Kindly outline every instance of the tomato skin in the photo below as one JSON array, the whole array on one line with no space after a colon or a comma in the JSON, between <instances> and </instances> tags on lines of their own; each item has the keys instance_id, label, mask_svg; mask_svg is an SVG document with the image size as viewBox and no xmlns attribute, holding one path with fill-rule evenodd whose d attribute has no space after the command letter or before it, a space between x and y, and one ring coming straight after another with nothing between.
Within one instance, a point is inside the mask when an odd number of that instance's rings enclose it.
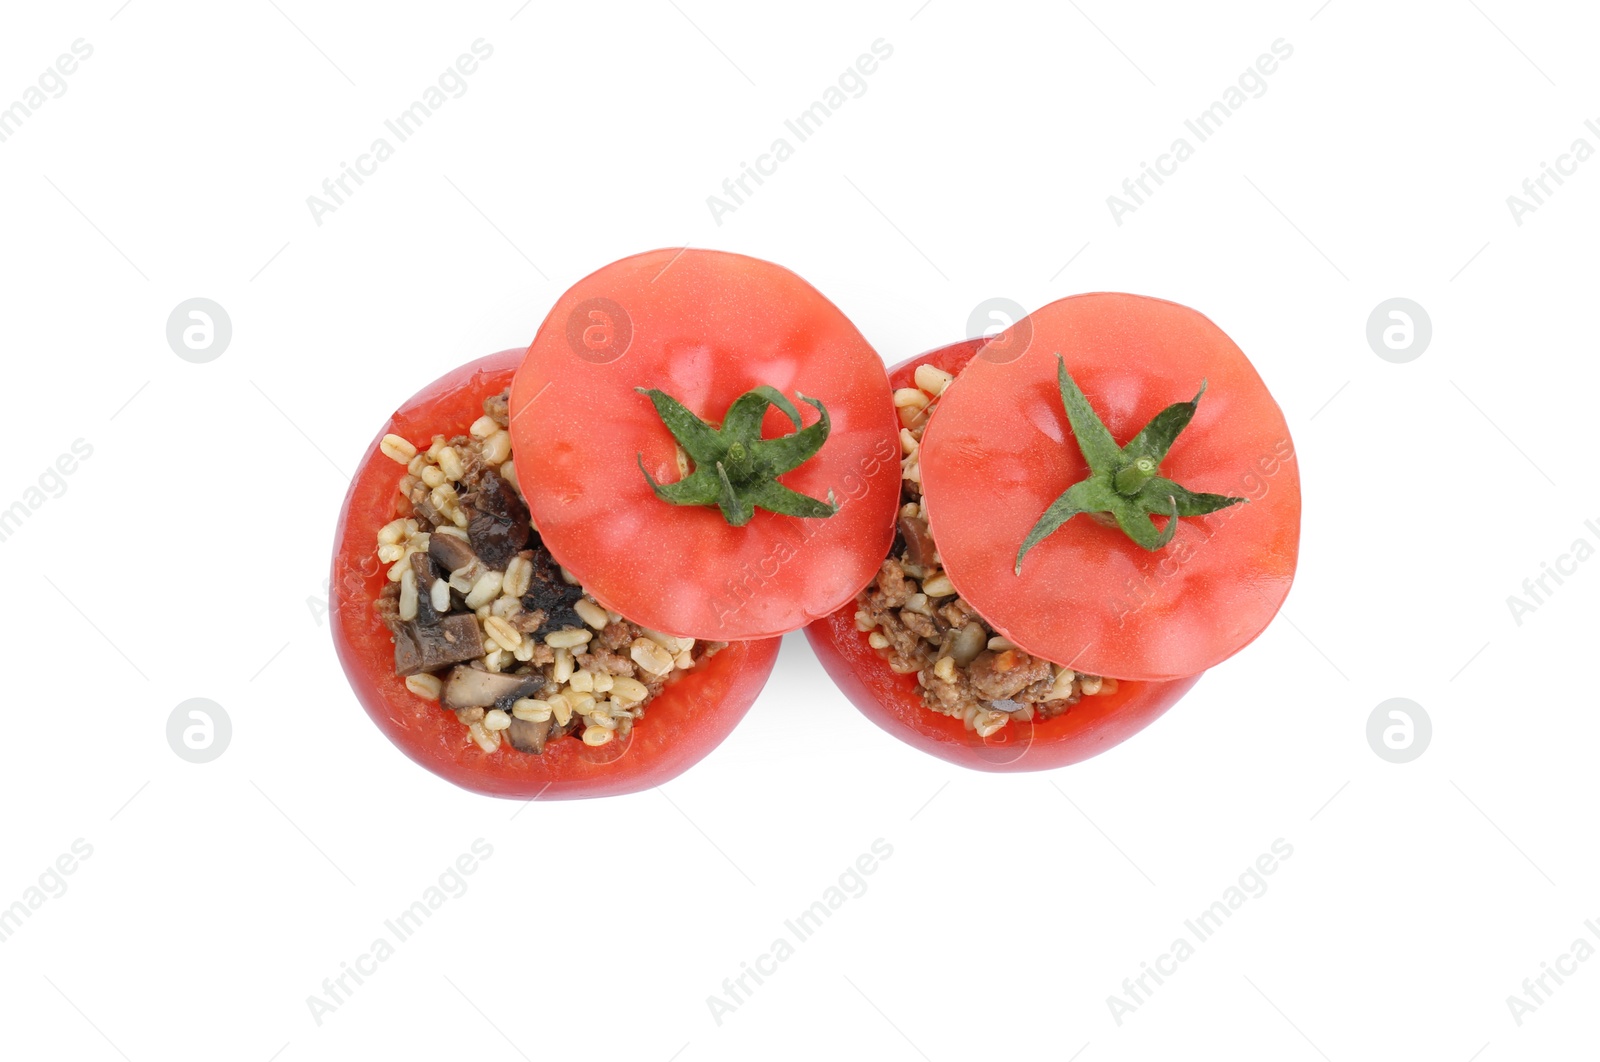
<instances>
[{"instance_id":1,"label":"tomato skin","mask_svg":"<svg viewBox=\"0 0 1600 1062\"><path fill-rule=\"evenodd\" d=\"M563 293L541 326L516 377L510 408L516 453L539 454L538 462L518 463L518 476L547 546L597 600L643 626L681 636L723 641L778 636L831 612L866 586L892 541L899 472L898 428L882 360L843 313L803 279L773 263L718 251L669 249L636 255L604 267ZM796 398L798 392L824 402L832 429L820 452L779 478L782 485L821 501L833 493L841 508L826 518L797 518L759 510L747 525L734 527L712 506L674 506L655 497L640 466L664 484L678 481L677 444L639 387L660 389L709 422L720 423L735 398L764 383L795 401L807 427L819 419L815 409ZM767 439L796 430L773 408L762 422Z\"/></svg>"},{"instance_id":2,"label":"tomato skin","mask_svg":"<svg viewBox=\"0 0 1600 1062\"><path fill-rule=\"evenodd\" d=\"M806 627L806 637L827 673L862 714L886 732L923 751L956 765L986 772L1021 772L1053 769L1085 760L1125 741L1153 722L1199 681L1199 674L1169 681L1120 681L1116 693L1084 698L1064 714L1053 719L1023 723L1009 722L987 740L966 729L962 721L936 713L925 706L915 674L896 674L855 625L856 603L851 601L831 615ZM916 366L929 364L958 375L985 342L971 339L909 359L889 371L893 387L911 387Z\"/></svg>"},{"instance_id":3,"label":"tomato skin","mask_svg":"<svg viewBox=\"0 0 1600 1062\"><path fill-rule=\"evenodd\" d=\"M734 643L682 676L650 704L628 741L593 748L571 738L552 742L541 756L506 749L490 754L478 748L453 713L412 693L394 670L392 638L373 606L385 584L387 567L375 559L377 531L398 515L396 485L404 470L377 449L384 435L392 432L417 443L438 434L459 435L482 413L482 400L508 387L525 351L516 348L480 359L451 372L412 398L389 419L363 458L340 513L333 555L329 602L335 648L358 701L383 733L411 760L463 789L486 795L520 799L561 799L625 794L662 784L698 762L725 739L756 699L776 661L780 639Z\"/></svg>"},{"instance_id":4,"label":"tomato skin","mask_svg":"<svg viewBox=\"0 0 1600 1062\"><path fill-rule=\"evenodd\" d=\"M1163 300L1116 292L1061 298L1020 321L974 358L941 399L922 438L921 466L925 508L947 574L959 593L997 631L1030 653L1089 673L1127 679L1169 679L1198 673L1228 658L1256 638L1276 615L1292 584L1298 558L1301 499L1297 461L1285 418L1252 363L1222 330L1197 311ZM1057 377L1059 353L1118 445L1126 443L1164 407L1193 398L1203 379L1208 386L1195 415L1161 464L1161 474L1190 489L1248 499L1208 515L1180 519L1172 542L1159 551L1144 551L1119 530L1085 515L1073 517L1027 553L1020 577L1014 569L1019 544L1062 491L1089 473L1062 406Z\"/></svg>"}]
</instances>

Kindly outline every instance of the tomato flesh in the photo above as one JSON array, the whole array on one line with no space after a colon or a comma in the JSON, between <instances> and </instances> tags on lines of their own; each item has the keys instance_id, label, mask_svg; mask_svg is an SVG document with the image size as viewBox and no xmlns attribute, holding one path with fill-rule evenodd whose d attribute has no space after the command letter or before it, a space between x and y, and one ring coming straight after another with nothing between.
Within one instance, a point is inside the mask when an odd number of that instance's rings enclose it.
<instances>
[{"instance_id":1,"label":"tomato flesh","mask_svg":"<svg viewBox=\"0 0 1600 1062\"><path fill-rule=\"evenodd\" d=\"M342 508L336 534L330 585L330 613L336 651L358 701L383 733L410 759L457 786L477 793L519 799L556 799L621 794L653 787L673 778L709 754L741 720L764 685L776 661L780 639L736 642L678 677L649 704L627 740L593 748L571 737L550 741L542 754L526 754L504 745L495 753L482 752L452 712L411 692L394 670L394 641L373 605L386 584L386 567L374 557L378 530L402 513L397 485L404 469L378 450L383 436L392 432L413 442L425 442L436 434L459 435L482 414L483 399L507 389L525 353L518 348L477 360L443 377L411 399L390 418L364 457Z\"/></svg>"}]
</instances>

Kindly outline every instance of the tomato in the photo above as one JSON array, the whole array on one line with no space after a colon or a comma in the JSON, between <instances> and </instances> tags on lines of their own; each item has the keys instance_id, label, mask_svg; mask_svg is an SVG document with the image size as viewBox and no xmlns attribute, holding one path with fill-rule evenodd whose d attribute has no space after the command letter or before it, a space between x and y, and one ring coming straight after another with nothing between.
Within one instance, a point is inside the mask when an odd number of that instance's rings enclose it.
<instances>
[{"instance_id":1,"label":"tomato","mask_svg":"<svg viewBox=\"0 0 1600 1062\"><path fill-rule=\"evenodd\" d=\"M1180 699L1199 680L1199 674L1166 682L1121 681L1115 693L1083 698L1064 714L1048 720L1011 722L986 739L965 728L963 721L933 712L926 705L915 674L896 674L855 624L856 603L852 600L833 614L806 627L806 637L826 671L854 705L881 729L913 746L954 764L985 771L1040 771L1076 763L1115 746L1143 729ZM958 376L986 341L970 340L912 358L890 370L894 387L912 387L914 370L928 363Z\"/></svg>"},{"instance_id":2,"label":"tomato","mask_svg":"<svg viewBox=\"0 0 1600 1062\"><path fill-rule=\"evenodd\" d=\"M1126 679L1168 679L1197 674L1231 656L1255 638L1274 617L1290 588L1297 561L1301 503L1293 445L1282 413L1244 353L1207 317L1175 303L1126 294L1091 294L1059 300L1024 318L974 358L941 398L921 441L924 504L946 573L961 596L994 628L1028 653L1090 673ZM1139 546L1120 527L1077 514L1033 546L1019 564L1019 549L1049 507L1092 472L1081 448L1094 442L1069 424L1063 393L1070 375L1108 431L1111 450L1128 445L1163 409L1204 389L1190 420L1160 459L1159 482L1237 503L1206 515L1179 517L1170 541L1155 549Z\"/></svg>"},{"instance_id":3,"label":"tomato","mask_svg":"<svg viewBox=\"0 0 1600 1062\"><path fill-rule=\"evenodd\" d=\"M451 712L412 693L395 673L392 637L373 606L386 581L386 569L374 556L377 530L399 515L401 466L379 452L379 441L391 432L418 443L438 434L459 435L482 414L482 400L507 388L525 352L513 349L475 361L443 377L411 399L389 419L364 457L344 503L336 534L330 585L330 613L336 650L356 697L379 728L411 760L464 789L497 797L558 799L627 793L662 784L699 761L726 738L754 701L776 662L779 639L734 643L694 669L681 673L648 707L628 739L594 748L572 739L553 740L541 755L521 753L505 745L495 753L483 753Z\"/></svg>"},{"instance_id":4,"label":"tomato","mask_svg":"<svg viewBox=\"0 0 1600 1062\"><path fill-rule=\"evenodd\" d=\"M600 269L563 295L542 324L517 375L510 406L516 453L538 456L518 463L518 476L545 544L599 602L648 628L699 639L732 640L772 637L800 627L848 602L869 582L892 541L899 486L898 426L882 361L847 318L809 284L788 270L756 259L713 251L670 249L637 255ZM798 409L799 425L774 407L747 424L764 441L817 432L824 408L829 419L821 449L775 481L777 493L815 508L838 503L832 516L800 516L746 509L742 525L713 504L670 504L660 495L691 479L663 415L663 395L701 420L729 431L733 403L763 386ZM714 476L709 464L695 458L693 475Z\"/></svg>"}]
</instances>

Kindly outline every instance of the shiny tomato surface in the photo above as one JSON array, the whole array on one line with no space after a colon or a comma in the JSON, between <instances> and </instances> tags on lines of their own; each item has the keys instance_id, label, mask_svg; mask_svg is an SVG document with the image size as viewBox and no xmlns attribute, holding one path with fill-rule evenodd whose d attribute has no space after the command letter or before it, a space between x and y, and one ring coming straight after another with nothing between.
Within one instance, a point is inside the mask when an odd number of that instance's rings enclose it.
<instances>
[{"instance_id":1,"label":"shiny tomato surface","mask_svg":"<svg viewBox=\"0 0 1600 1062\"><path fill-rule=\"evenodd\" d=\"M517 467L535 521L551 551L601 603L647 627L680 636L723 641L780 636L834 610L865 586L891 543L898 492L898 430L882 360L843 313L801 277L771 262L723 252L678 248L645 253L613 263L575 284L555 305L531 345L511 398L515 452L538 457ZM796 517L758 509L748 524L733 526L716 507L673 505L655 496L644 472L667 485L683 477L677 442L640 388L662 391L714 426L738 397L764 384L795 404L807 428L821 419L806 398L822 402L832 427L819 452L779 478L780 486L840 507L831 517ZM764 439L792 433L797 427L774 407L761 421Z\"/></svg>"}]
</instances>

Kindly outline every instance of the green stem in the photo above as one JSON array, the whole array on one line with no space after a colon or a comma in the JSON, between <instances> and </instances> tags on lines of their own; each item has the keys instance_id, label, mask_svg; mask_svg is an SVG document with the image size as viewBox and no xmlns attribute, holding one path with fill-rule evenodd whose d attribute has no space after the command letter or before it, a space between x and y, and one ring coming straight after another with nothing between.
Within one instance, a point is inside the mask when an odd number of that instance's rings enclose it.
<instances>
[{"instance_id":1,"label":"green stem","mask_svg":"<svg viewBox=\"0 0 1600 1062\"><path fill-rule=\"evenodd\" d=\"M1179 435L1190 423L1205 392L1204 382L1192 401L1171 404L1156 415L1127 445L1119 448L1058 354L1058 384L1063 404L1076 444L1090 470L1089 475L1063 492L1041 516L1019 547L1014 570L1020 576L1024 555L1069 520L1080 513L1106 523L1106 517L1136 545L1153 552L1164 548L1175 535L1179 518L1205 515L1247 499L1193 492L1159 475L1159 465ZM1149 517L1165 516L1168 523L1158 531Z\"/></svg>"},{"instance_id":2,"label":"green stem","mask_svg":"<svg viewBox=\"0 0 1600 1062\"><path fill-rule=\"evenodd\" d=\"M638 388L652 402L659 417L694 465L690 473L674 483L658 483L644 466L643 455L639 455L640 470L658 498L671 504L715 507L733 527L749 523L757 507L783 515L814 518L832 516L838 507L831 494L827 503L785 488L777 479L814 456L829 437L830 418L822 402L797 393L796 398L818 410L818 422L802 429L797 407L773 387L760 386L739 397L730 406L720 427L714 427L661 390ZM795 425L796 432L771 439L761 437L761 426L766 410L776 407Z\"/></svg>"},{"instance_id":3,"label":"green stem","mask_svg":"<svg viewBox=\"0 0 1600 1062\"><path fill-rule=\"evenodd\" d=\"M1118 470L1113 478L1113 486L1119 494L1130 497L1137 495L1142 487L1158 473L1158 462L1147 456L1142 456Z\"/></svg>"}]
</instances>

